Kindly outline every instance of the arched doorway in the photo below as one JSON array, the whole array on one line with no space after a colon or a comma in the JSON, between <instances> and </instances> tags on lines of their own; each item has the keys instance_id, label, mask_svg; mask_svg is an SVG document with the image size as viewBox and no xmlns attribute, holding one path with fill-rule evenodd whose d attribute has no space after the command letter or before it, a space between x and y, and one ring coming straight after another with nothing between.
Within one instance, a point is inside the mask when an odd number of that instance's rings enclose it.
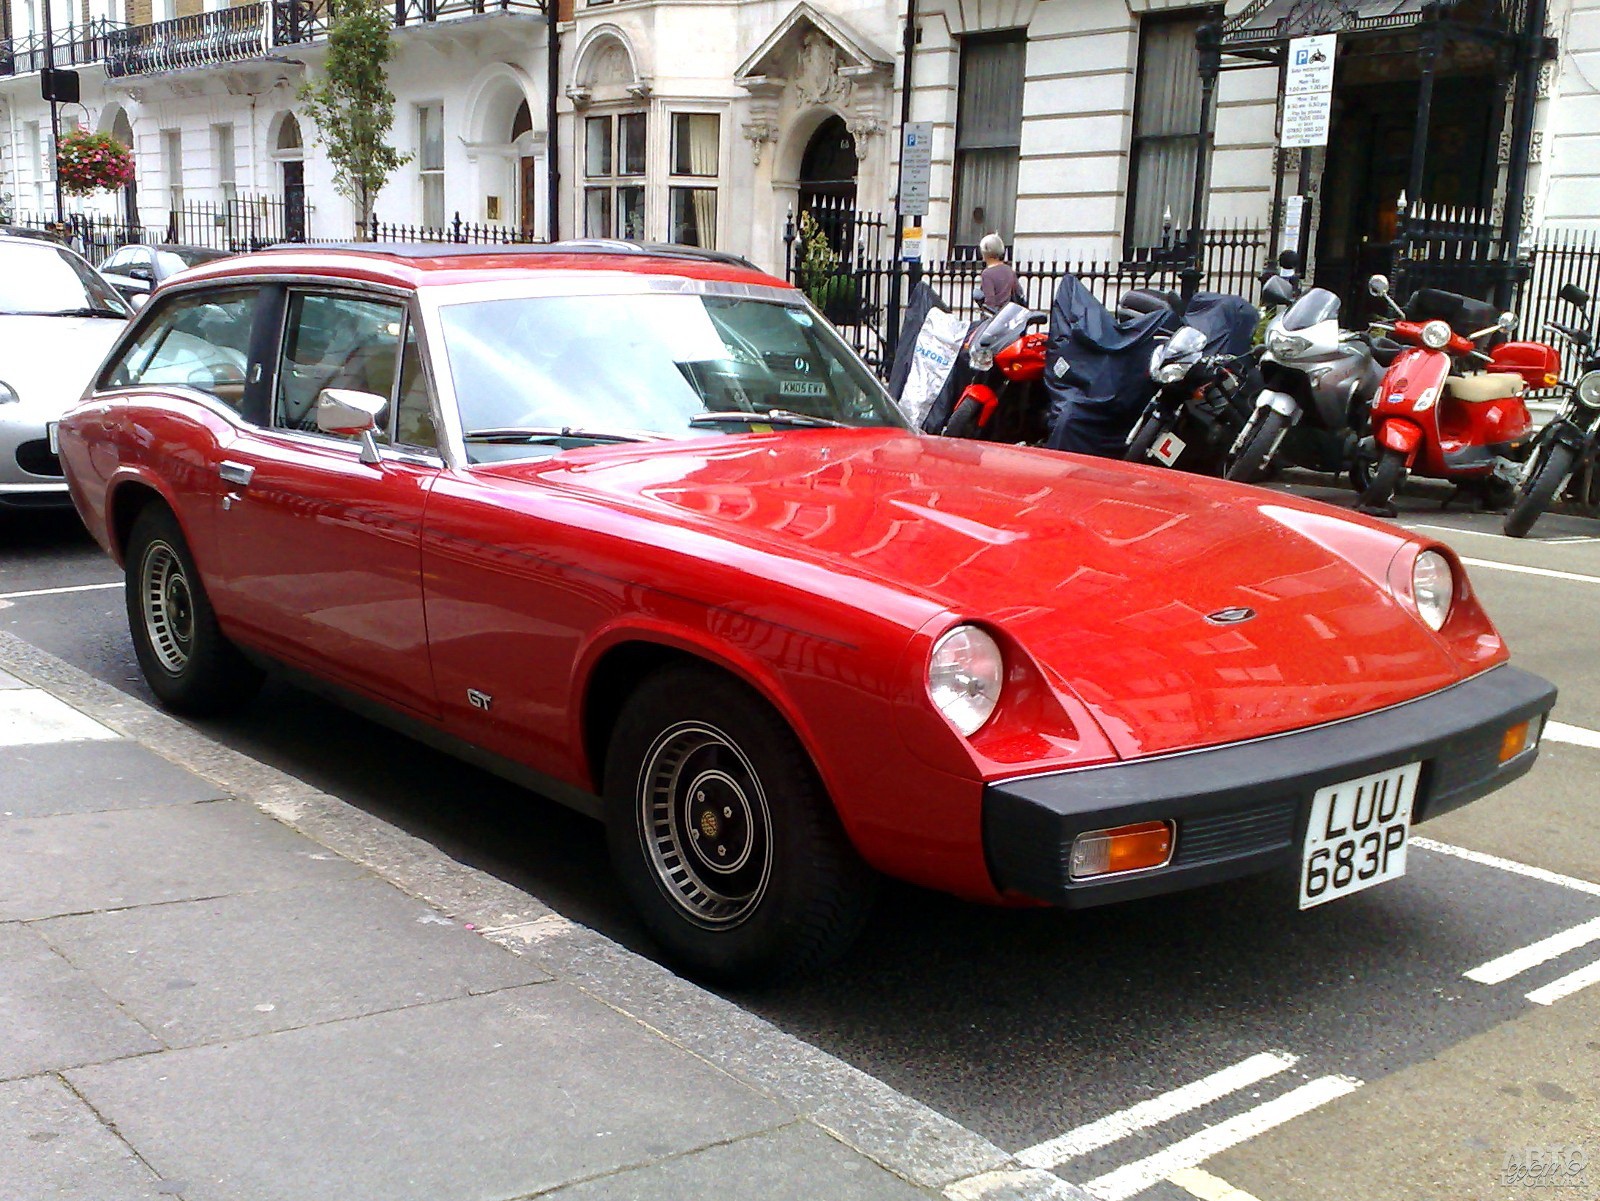
<instances>
[{"instance_id":1,"label":"arched doorway","mask_svg":"<svg viewBox=\"0 0 1600 1201\"><path fill-rule=\"evenodd\" d=\"M285 113L282 117L272 144L272 157L278 161L284 205L284 221L283 236L285 241L304 241L306 236L306 222L303 137L299 121L293 113Z\"/></svg>"},{"instance_id":2,"label":"arched doorway","mask_svg":"<svg viewBox=\"0 0 1600 1201\"><path fill-rule=\"evenodd\" d=\"M516 206L517 225L523 236L531 238L535 228L536 200L538 193L537 161L532 151L532 134L533 126L530 106L524 98L519 104L512 121L509 141L517 153Z\"/></svg>"},{"instance_id":3,"label":"arched doorway","mask_svg":"<svg viewBox=\"0 0 1600 1201\"><path fill-rule=\"evenodd\" d=\"M809 214L827 235L830 244L836 252L842 252L850 245L853 229L859 162L854 138L841 117L836 115L825 119L812 134L803 153L798 183L800 212Z\"/></svg>"},{"instance_id":4,"label":"arched doorway","mask_svg":"<svg viewBox=\"0 0 1600 1201\"><path fill-rule=\"evenodd\" d=\"M137 195L137 184L135 178L119 189L121 217L125 226L136 227L140 222ZM118 107L109 129L110 135L132 151L134 148L134 136L130 120L125 110Z\"/></svg>"}]
</instances>

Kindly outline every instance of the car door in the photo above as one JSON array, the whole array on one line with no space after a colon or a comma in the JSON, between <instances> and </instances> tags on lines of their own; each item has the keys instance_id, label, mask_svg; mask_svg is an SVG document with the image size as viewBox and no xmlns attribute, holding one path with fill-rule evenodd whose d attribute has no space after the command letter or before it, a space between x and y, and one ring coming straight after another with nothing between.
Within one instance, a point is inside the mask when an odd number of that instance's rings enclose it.
<instances>
[{"instance_id":1,"label":"car door","mask_svg":"<svg viewBox=\"0 0 1600 1201\"><path fill-rule=\"evenodd\" d=\"M436 710L423 618L420 537L424 506L443 463L431 441L434 422L415 418L417 402L428 410L427 386L406 346L414 344L403 297L358 289L295 287L282 294L280 333L274 340L261 406L217 464L221 489L216 520L222 562L214 602L242 637L297 667L426 717ZM361 438L321 433L316 424L316 398L329 387L377 394L389 402L376 433L377 456L365 455Z\"/></svg>"}]
</instances>

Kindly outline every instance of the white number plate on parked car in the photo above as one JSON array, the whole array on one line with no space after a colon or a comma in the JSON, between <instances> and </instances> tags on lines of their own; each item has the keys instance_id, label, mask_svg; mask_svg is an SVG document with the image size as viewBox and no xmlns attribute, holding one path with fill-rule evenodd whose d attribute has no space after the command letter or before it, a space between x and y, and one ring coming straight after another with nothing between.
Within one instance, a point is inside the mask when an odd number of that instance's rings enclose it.
<instances>
[{"instance_id":1,"label":"white number plate on parked car","mask_svg":"<svg viewBox=\"0 0 1600 1201\"><path fill-rule=\"evenodd\" d=\"M1315 793L1304 846L1300 890L1300 909L1307 909L1351 894L1404 874L1412 806L1422 764L1416 763L1322 788Z\"/></svg>"}]
</instances>

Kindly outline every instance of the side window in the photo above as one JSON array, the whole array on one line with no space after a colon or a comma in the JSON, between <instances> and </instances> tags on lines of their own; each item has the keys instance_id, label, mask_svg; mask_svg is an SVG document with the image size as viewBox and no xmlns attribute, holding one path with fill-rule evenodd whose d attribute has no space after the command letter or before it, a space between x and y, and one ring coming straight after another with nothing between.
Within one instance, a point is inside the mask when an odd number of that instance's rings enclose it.
<instances>
[{"instance_id":1,"label":"side window","mask_svg":"<svg viewBox=\"0 0 1600 1201\"><path fill-rule=\"evenodd\" d=\"M408 322L401 359L400 388L396 409L395 443L437 450L438 438L414 323Z\"/></svg>"},{"instance_id":2,"label":"side window","mask_svg":"<svg viewBox=\"0 0 1600 1201\"><path fill-rule=\"evenodd\" d=\"M364 299L344 295L295 292L289 298L273 408L273 427L316 432L316 405L319 394L326 389L351 389L393 399L401 330L404 320L403 308L397 303ZM387 408L378 420L378 439L386 441L390 415Z\"/></svg>"},{"instance_id":3,"label":"side window","mask_svg":"<svg viewBox=\"0 0 1600 1201\"><path fill-rule=\"evenodd\" d=\"M250 288L186 294L165 300L149 324L102 377L101 387L148 386L183 386L210 394L236 411L241 408L245 388L250 332L259 290Z\"/></svg>"}]
</instances>

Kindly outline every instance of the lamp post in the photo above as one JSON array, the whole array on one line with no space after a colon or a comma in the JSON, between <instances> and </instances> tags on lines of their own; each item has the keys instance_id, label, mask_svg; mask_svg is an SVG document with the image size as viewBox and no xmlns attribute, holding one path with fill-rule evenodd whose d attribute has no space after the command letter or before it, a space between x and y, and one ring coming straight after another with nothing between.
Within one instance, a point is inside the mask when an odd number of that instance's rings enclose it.
<instances>
[{"instance_id":1,"label":"lamp post","mask_svg":"<svg viewBox=\"0 0 1600 1201\"><path fill-rule=\"evenodd\" d=\"M51 135L50 142L50 167L54 188L55 221L59 225L63 219L63 203L58 158L58 148L60 128L53 55L52 0L42 0L44 33L44 60L41 81L43 96L49 103Z\"/></svg>"}]
</instances>

